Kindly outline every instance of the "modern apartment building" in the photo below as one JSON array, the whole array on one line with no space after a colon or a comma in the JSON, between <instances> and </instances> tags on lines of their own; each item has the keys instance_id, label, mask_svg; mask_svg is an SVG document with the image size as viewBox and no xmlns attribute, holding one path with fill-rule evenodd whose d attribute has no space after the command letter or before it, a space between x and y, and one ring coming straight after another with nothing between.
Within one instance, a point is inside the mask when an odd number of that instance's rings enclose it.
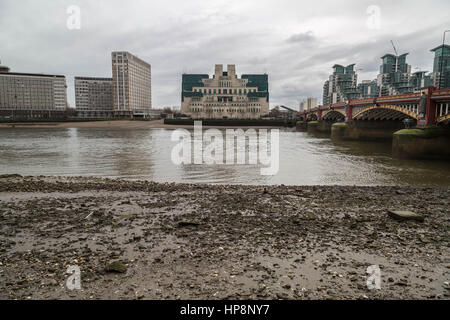
<instances>
[{"instance_id":1,"label":"modern apartment building","mask_svg":"<svg viewBox=\"0 0 450 320\"><path fill-rule=\"evenodd\" d=\"M82 77L75 77L75 97L77 116L81 118L113 118L113 106L112 83L112 78Z\"/></svg>"},{"instance_id":2,"label":"modern apartment building","mask_svg":"<svg viewBox=\"0 0 450 320\"><path fill-rule=\"evenodd\" d=\"M394 95L413 91L410 85L411 67L410 65L406 63L406 57L409 53L406 53L398 56L391 54L387 54L381 57L382 61L382 65L380 67L380 72L377 77L377 81L379 89L380 96Z\"/></svg>"},{"instance_id":3,"label":"modern apartment building","mask_svg":"<svg viewBox=\"0 0 450 320\"><path fill-rule=\"evenodd\" d=\"M188 115L195 119L224 119L228 118L239 119L257 119L265 115L269 114L269 97L268 74L243 74L239 79L236 73L235 65L227 65L227 71L223 71L223 65L217 63L214 74L211 79L208 74L183 74L182 78L181 109L181 113Z\"/></svg>"},{"instance_id":4,"label":"modern apartment building","mask_svg":"<svg viewBox=\"0 0 450 320\"><path fill-rule=\"evenodd\" d=\"M328 80L324 83L323 90L323 105L346 101L350 99L358 99L360 95L357 85L357 75L354 69L354 64L349 65L345 67L337 64L333 66L333 73L330 75Z\"/></svg>"},{"instance_id":5,"label":"modern apartment building","mask_svg":"<svg viewBox=\"0 0 450 320\"><path fill-rule=\"evenodd\" d=\"M432 80L430 75L426 75L427 71L418 71L411 74L409 81L412 91L418 91L422 88L430 86L432 86Z\"/></svg>"},{"instance_id":6,"label":"modern apartment building","mask_svg":"<svg viewBox=\"0 0 450 320\"><path fill-rule=\"evenodd\" d=\"M382 57L382 64L380 67L380 73L377 78L377 81L379 96L393 95L417 91L424 87L431 86L432 82L430 75L426 75L426 71L418 71L411 74L411 66L406 61L406 57L408 53L397 56L392 54L387 54Z\"/></svg>"},{"instance_id":7,"label":"modern apartment building","mask_svg":"<svg viewBox=\"0 0 450 320\"><path fill-rule=\"evenodd\" d=\"M379 96L379 92L377 82L376 80L364 80L358 85L358 89L360 93L360 97L363 98L374 98Z\"/></svg>"},{"instance_id":8,"label":"modern apartment building","mask_svg":"<svg viewBox=\"0 0 450 320\"><path fill-rule=\"evenodd\" d=\"M440 89L450 88L450 45L441 45L431 50L431 52L434 52L435 54L433 66L433 71L431 75L432 82L433 86L435 86Z\"/></svg>"},{"instance_id":9,"label":"modern apartment building","mask_svg":"<svg viewBox=\"0 0 450 320\"><path fill-rule=\"evenodd\" d=\"M61 75L53 75L10 72L8 67L0 67L0 119L40 119L63 118L66 116L67 102L66 87L67 89L65 76Z\"/></svg>"},{"instance_id":10,"label":"modern apartment building","mask_svg":"<svg viewBox=\"0 0 450 320\"><path fill-rule=\"evenodd\" d=\"M112 52L112 84L113 104L114 116L120 118L148 118L152 107L151 88L151 65L128 52L120 51L122 52Z\"/></svg>"}]
</instances>

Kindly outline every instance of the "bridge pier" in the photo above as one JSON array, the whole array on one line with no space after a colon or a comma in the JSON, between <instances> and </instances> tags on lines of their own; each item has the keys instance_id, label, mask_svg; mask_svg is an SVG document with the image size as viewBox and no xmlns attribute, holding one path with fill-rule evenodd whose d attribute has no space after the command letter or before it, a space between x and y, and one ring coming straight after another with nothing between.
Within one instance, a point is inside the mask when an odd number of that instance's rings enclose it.
<instances>
[{"instance_id":1,"label":"bridge pier","mask_svg":"<svg viewBox=\"0 0 450 320\"><path fill-rule=\"evenodd\" d=\"M329 134L331 133L331 129L332 123L330 122L325 121L321 120L322 121L311 121L307 123L307 129L308 133L316 133L325 134L323 133Z\"/></svg>"},{"instance_id":2,"label":"bridge pier","mask_svg":"<svg viewBox=\"0 0 450 320\"><path fill-rule=\"evenodd\" d=\"M394 132L393 139L392 152L394 157L404 159L450 159L450 128L430 127L425 128L405 129Z\"/></svg>"},{"instance_id":3,"label":"bridge pier","mask_svg":"<svg viewBox=\"0 0 450 320\"><path fill-rule=\"evenodd\" d=\"M306 132L307 130L307 122L305 121L297 121L296 124L296 131L301 132Z\"/></svg>"},{"instance_id":4,"label":"bridge pier","mask_svg":"<svg viewBox=\"0 0 450 320\"><path fill-rule=\"evenodd\" d=\"M333 124L331 128L331 135L332 139L349 140L363 140L367 141L382 140L391 140L393 137L393 133L405 127L401 121L378 121L350 120L352 121L341 122Z\"/></svg>"}]
</instances>

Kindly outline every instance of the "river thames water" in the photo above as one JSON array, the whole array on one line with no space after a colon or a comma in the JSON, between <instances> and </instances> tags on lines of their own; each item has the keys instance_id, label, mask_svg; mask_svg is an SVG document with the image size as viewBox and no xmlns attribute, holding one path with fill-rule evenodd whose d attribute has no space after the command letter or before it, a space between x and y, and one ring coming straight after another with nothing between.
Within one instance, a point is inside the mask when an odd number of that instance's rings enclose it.
<instances>
[{"instance_id":1,"label":"river thames water","mask_svg":"<svg viewBox=\"0 0 450 320\"><path fill-rule=\"evenodd\" d=\"M32 128L0 128L0 174L45 175L121 177L131 179L144 179L162 182L237 184L329 185L402 185L425 186L450 186L450 161L400 160L391 158L391 142L335 142L326 137L318 137L288 129L280 129L279 172L272 176L261 176L259 165L175 165L171 159L171 151L178 142L171 141L172 129L149 129L59 128L44 129Z\"/></svg>"}]
</instances>

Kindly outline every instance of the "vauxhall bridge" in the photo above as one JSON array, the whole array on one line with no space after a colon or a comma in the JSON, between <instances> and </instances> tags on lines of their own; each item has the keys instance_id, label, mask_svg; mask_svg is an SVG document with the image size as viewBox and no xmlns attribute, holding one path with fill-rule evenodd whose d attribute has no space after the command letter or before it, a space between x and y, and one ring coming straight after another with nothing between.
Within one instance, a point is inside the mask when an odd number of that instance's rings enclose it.
<instances>
[{"instance_id":1,"label":"vauxhall bridge","mask_svg":"<svg viewBox=\"0 0 450 320\"><path fill-rule=\"evenodd\" d=\"M425 87L419 92L355 100L320 106L299 113L298 116L301 121L297 123L297 129L312 132L329 132L333 138L348 140L371 140L387 138L393 138L393 154L402 157L413 157L417 158L428 157L438 158L445 157L450 157L450 89L437 90L433 87ZM409 123L415 129L405 130L400 130L405 128L405 123Z\"/></svg>"}]
</instances>

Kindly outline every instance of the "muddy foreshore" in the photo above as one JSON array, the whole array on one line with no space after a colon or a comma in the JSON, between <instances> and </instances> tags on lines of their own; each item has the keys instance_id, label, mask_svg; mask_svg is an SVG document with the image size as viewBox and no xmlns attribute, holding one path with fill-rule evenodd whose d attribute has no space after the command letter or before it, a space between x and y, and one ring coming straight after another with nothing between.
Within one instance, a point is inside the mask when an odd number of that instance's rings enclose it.
<instances>
[{"instance_id":1,"label":"muddy foreshore","mask_svg":"<svg viewBox=\"0 0 450 320\"><path fill-rule=\"evenodd\" d=\"M402 187L295 186L184 185L96 178L68 178L4 176L0 178L0 299L397 299L448 299L450 274L449 238L450 222L450 189ZM66 271L69 265L78 265L81 271L81 290L68 290L66 286ZM389 209L414 211L426 217L424 222L394 220L386 214ZM366 269L371 265L379 265L381 272L381 290L368 290ZM109 272L107 265L118 260L123 272Z\"/></svg>"}]
</instances>

